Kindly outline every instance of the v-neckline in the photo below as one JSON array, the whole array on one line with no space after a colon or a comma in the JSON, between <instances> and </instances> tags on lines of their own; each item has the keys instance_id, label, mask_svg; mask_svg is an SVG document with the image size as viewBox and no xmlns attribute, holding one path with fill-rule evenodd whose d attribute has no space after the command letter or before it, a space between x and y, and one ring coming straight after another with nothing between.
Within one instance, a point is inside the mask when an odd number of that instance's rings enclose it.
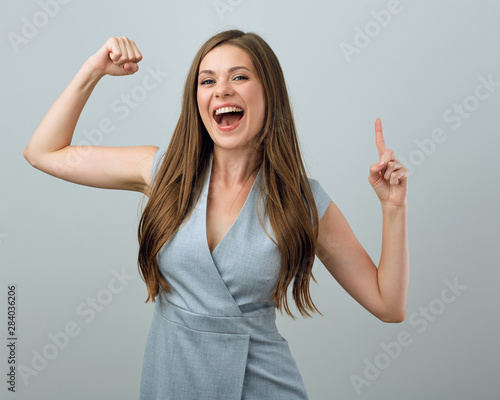
<instances>
[{"instance_id":1,"label":"v-neckline","mask_svg":"<svg viewBox=\"0 0 500 400\"><path fill-rule=\"evenodd\" d=\"M212 152L208 166L208 174L206 174L206 178L204 186L204 190L205 194L204 199L204 224L205 242L210 255L213 255L216 250L220 247L220 245L233 229L246 207L255 189L256 183L259 179L261 172L262 166L262 162L258 172L255 178L251 188L246 198L244 203L239 212L236 218L233 222L230 227L216 245L213 250L211 250L208 241L208 226L207 222L208 214L208 195L210 187L210 182L212 170L213 160L213 154Z\"/></svg>"}]
</instances>

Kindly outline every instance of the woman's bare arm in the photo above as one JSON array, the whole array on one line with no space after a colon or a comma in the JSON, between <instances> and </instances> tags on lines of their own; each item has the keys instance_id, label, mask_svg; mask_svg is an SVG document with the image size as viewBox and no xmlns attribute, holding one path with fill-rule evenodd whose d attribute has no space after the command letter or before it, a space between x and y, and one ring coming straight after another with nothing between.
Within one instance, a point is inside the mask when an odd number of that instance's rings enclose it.
<instances>
[{"instance_id":1,"label":"woman's bare arm","mask_svg":"<svg viewBox=\"0 0 500 400\"><path fill-rule=\"evenodd\" d=\"M377 119L375 125L376 143L380 158L379 162L370 167L369 180L381 202L383 219L381 258L377 267L355 236L344 216L335 204L331 202L319 223L317 256L332 275L349 294L371 313L385 322L401 322L405 318L409 281L410 262L409 257L407 222L407 199L408 171L397 159L393 151L386 148L380 119Z\"/></svg>"},{"instance_id":2,"label":"woman's bare arm","mask_svg":"<svg viewBox=\"0 0 500 400\"><path fill-rule=\"evenodd\" d=\"M78 119L95 86L104 75L131 75L139 69L137 63L143 58L134 42L124 37L119 38L110 38L99 51L87 60L65 90L51 107L34 133L24 152L24 156L35 168L64 180L84 185L102 188L130 190L146 193L151 183L151 168L157 146L112 147L92 146L72 146L71 142Z\"/></svg>"}]
</instances>

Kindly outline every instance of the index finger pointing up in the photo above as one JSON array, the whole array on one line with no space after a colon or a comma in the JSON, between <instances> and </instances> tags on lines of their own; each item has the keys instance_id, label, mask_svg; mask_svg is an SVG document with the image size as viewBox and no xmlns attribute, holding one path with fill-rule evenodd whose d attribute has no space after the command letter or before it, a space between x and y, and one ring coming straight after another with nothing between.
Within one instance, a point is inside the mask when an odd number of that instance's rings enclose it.
<instances>
[{"instance_id":1,"label":"index finger pointing up","mask_svg":"<svg viewBox=\"0 0 500 400\"><path fill-rule=\"evenodd\" d=\"M386 150L384 138L383 134L381 121L378 117L375 122L376 146L377 145L378 152L380 157L382 157L382 156Z\"/></svg>"}]
</instances>

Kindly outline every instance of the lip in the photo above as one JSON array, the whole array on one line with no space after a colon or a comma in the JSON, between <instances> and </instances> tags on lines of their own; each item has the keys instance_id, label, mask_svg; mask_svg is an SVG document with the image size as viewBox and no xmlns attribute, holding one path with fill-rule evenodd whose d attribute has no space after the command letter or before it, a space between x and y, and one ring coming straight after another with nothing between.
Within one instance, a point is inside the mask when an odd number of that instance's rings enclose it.
<instances>
[{"instance_id":1,"label":"lip","mask_svg":"<svg viewBox=\"0 0 500 400\"><path fill-rule=\"evenodd\" d=\"M246 115L245 109L241 105L234 103L222 103L213 107L212 112L212 118L216 125L218 129L224 132L225 132L233 130L238 127ZM220 126L214 118L213 118L215 114L216 110L225 107L235 107L243 109L243 114L242 118L235 123L235 124L227 126Z\"/></svg>"}]
</instances>

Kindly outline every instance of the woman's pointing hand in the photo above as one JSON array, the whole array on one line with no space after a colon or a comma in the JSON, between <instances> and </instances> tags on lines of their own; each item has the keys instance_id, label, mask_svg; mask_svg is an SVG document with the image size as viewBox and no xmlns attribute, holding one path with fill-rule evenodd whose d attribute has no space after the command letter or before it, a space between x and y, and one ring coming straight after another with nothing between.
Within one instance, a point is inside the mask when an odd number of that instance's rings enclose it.
<instances>
[{"instance_id":1,"label":"woman's pointing hand","mask_svg":"<svg viewBox=\"0 0 500 400\"><path fill-rule=\"evenodd\" d=\"M391 149L386 149L385 142L383 134L381 121L378 117L375 123L375 134L376 144L379 155L379 161L370 167L369 181L383 205L402 206L407 204L408 172L404 166L398 161L394 153Z\"/></svg>"}]
</instances>

